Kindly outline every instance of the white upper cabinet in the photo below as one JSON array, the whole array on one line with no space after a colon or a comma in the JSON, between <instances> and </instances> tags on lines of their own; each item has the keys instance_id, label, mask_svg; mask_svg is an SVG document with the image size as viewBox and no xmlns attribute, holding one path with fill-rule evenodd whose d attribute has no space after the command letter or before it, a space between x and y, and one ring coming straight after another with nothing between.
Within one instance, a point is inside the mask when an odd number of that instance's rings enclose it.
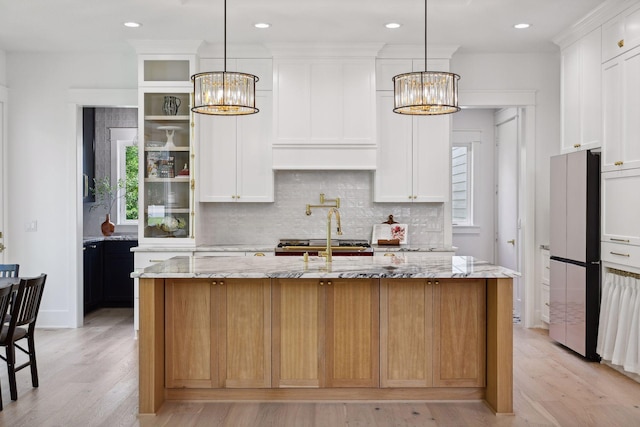
<instances>
[{"instance_id":1,"label":"white upper cabinet","mask_svg":"<svg viewBox=\"0 0 640 427\"><path fill-rule=\"evenodd\" d=\"M602 118L601 65L601 29L597 28L579 40L565 48L561 54L561 75L562 133L562 152L596 148L601 146L602 140Z\"/></svg>"},{"instance_id":2,"label":"white upper cabinet","mask_svg":"<svg viewBox=\"0 0 640 427\"><path fill-rule=\"evenodd\" d=\"M622 54L635 47L640 45L640 4L637 4L630 8L604 24L602 27L602 62L606 62Z\"/></svg>"},{"instance_id":3,"label":"white upper cabinet","mask_svg":"<svg viewBox=\"0 0 640 427\"><path fill-rule=\"evenodd\" d=\"M227 62L226 67L227 71L241 72L257 76L259 80L256 84L256 90L260 91L267 90L272 90L273 84L272 59L268 58L227 58ZM199 62L199 72L220 71L224 71L224 59L220 58L201 58Z\"/></svg>"},{"instance_id":4,"label":"white upper cabinet","mask_svg":"<svg viewBox=\"0 0 640 427\"><path fill-rule=\"evenodd\" d=\"M378 115L378 163L375 175L374 202L449 202L451 149L450 138L450 116L414 117L393 113L393 91L379 91L377 95Z\"/></svg>"},{"instance_id":5,"label":"white upper cabinet","mask_svg":"<svg viewBox=\"0 0 640 427\"><path fill-rule=\"evenodd\" d=\"M640 168L640 46L602 65L603 85L603 147L602 170L606 171L636 168Z\"/></svg>"},{"instance_id":6,"label":"white upper cabinet","mask_svg":"<svg viewBox=\"0 0 640 427\"><path fill-rule=\"evenodd\" d=\"M311 58L280 58L274 60L274 141L273 166L277 169L375 169L376 128L375 123L375 62L373 58Z\"/></svg>"},{"instance_id":7,"label":"white upper cabinet","mask_svg":"<svg viewBox=\"0 0 640 427\"><path fill-rule=\"evenodd\" d=\"M271 158L272 112L272 95L270 91L257 91L256 96L256 105L260 111L256 114L244 116L234 116L222 117L199 115L197 119L200 137L198 194L200 202L274 202L274 181Z\"/></svg>"}]
</instances>

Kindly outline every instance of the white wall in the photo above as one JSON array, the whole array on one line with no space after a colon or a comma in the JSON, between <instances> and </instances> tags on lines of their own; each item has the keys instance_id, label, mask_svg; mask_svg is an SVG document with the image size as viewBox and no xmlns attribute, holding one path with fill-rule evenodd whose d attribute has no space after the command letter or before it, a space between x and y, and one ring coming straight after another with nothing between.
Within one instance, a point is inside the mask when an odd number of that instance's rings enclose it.
<instances>
[{"instance_id":1,"label":"white wall","mask_svg":"<svg viewBox=\"0 0 640 427\"><path fill-rule=\"evenodd\" d=\"M0 86L6 86L6 55L4 51L0 49Z\"/></svg>"},{"instance_id":2,"label":"white wall","mask_svg":"<svg viewBox=\"0 0 640 427\"><path fill-rule=\"evenodd\" d=\"M494 166L495 162L494 109L464 109L453 116L453 131L460 130L471 130L481 132L482 142L473 145L473 226L467 227L453 227L453 245L459 248L457 253L463 255L470 255L490 262L494 262L495 221L494 217L495 207L495 173Z\"/></svg>"},{"instance_id":3,"label":"white wall","mask_svg":"<svg viewBox=\"0 0 640 427\"><path fill-rule=\"evenodd\" d=\"M69 118L68 93L69 89L117 89L137 87L136 55L96 54L55 54L9 53L7 57L7 81L10 105L9 118L7 163L9 181L8 186L8 225L12 241L7 242L9 259L21 264L21 275L29 276L45 272L48 277L38 321L39 326L74 326L76 320L72 309L76 302L76 280L81 251L80 247L81 235L78 231L77 207L81 201L77 193L78 173L76 135ZM25 223L37 220L37 232L25 232Z\"/></svg>"}]
</instances>

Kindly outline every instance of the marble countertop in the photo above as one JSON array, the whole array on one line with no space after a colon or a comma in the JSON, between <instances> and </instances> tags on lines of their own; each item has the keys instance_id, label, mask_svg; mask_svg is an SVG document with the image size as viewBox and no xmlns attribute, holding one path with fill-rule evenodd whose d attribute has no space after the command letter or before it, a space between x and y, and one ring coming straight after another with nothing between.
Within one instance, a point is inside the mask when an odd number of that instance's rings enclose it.
<instances>
[{"instance_id":1,"label":"marble countertop","mask_svg":"<svg viewBox=\"0 0 640 427\"><path fill-rule=\"evenodd\" d=\"M434 257L433 255L421 257L419 255L408 259L401 257L334 257L333 262L328 265L323 257L309 257L308 262L304 262L302 257L233 257L179 256L153 265L142 270L133 272L131 276L135 278L509 278L518 277L519 273L471 257L457 256Z\"/></svg>"},{"instance_id":2,"label":"marble countertop","mask_svg":"<svg viewBox=\"0 0 640 427\"><path fill-rule=\"evenodd\" d=\"M375 252L451 252L455 253L458 248L456 247L433 247L426 244L405 245L393 246L382 246L375 244L371 244Z\"/></svg>"},{"instance_id":3,"label":"marble countertop","mask_svg":"<svg viewBox=\"0 0 640 427\"><path fill-rule=\"evenodd\" d=\"M138 241L138 234L115 234L111 236L83 236L83 244L89 243L93 243L103 241Z\"/></svg>"},{"instance_id":4,"label":"marble countertop","mask_svg":"<svg viewBox=\"0 0 640 427\"><path fill-rule=\"evenodd\" d=\"M193 252L197 254L200 252L273 252L277 244L250 244L230 245L202 245L194 247L140 247L132 248L132 251L159 252L178 252L182 251ZM374 252L454 252L459 248L455 247L431 247L427 245L414 245L384 246L372 245Z\"/></svg>"}]
</instances>

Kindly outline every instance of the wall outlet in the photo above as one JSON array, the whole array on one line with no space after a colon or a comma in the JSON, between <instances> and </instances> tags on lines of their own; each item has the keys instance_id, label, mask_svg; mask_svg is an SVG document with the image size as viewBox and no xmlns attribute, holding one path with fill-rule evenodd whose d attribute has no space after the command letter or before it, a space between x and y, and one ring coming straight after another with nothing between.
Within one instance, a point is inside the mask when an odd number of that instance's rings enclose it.
<instances>
[{"instance_id":1,"label":"wall outlet","mask_svg":"<svg viewBox=\"0 0 640 427\"><path fill-rule=\"evenodd\" d=\"M28 232L36 232L37 230L37 220L33 220L25 223L25 231Z\"/></svg>"}]
</instances>

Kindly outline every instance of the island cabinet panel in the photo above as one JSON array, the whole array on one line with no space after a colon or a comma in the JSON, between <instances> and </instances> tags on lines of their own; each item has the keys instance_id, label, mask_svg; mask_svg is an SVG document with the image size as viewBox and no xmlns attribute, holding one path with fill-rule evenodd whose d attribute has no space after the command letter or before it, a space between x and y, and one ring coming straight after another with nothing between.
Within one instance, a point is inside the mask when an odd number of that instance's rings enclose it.
<instances>
[{"instance_id":1,"label":"island cabinet panel","mask_svg":"<svg viewBox=\"0 0 640 427\"><path fill-rule=\"evenodd\" d=\"M379 339L378 335L379 317L379 288L377 279L276 279L273 284L273 387L379 387Z\"/></svg>"},{"instance_id":2,"label":"island cabinet panel","mask_svg":"<svg viewBox=\"0 0 640 427\"><path fill-rule=\"evenodd\" d=\"M272 383L273 387L321 387L324 379L324 355L325 291L324 282L315 279L274 280L272 287L273 321L273 352Z\"/></svg>"},{"instance_id":3,"label":"island cabinet panel","mask_svg":"<svg viewBox=\"0 0 640 427\"><path fill-rule=\"evenodd\" d=\"M271 383L271 325L270 320L271 304L270 281L266 279L227 279L223 280L193 279L167 279L165 287L165 307L166 312L165 343L167 356L165 378L167 388L269 388Z\"/></svg>"},{"instance_id":4,"label":"island cabinet panel","mask_svg":"<svg viewBox=\"0 0 640 427\"><path fill-rule=\"evenodd\" d=\"M486 382L486 281L482 279L442 279L434 281L434 371L433 386L438 387L484 387Z\"/></svg>"},{"instance_id":5,"label":"island cabinet panel","mask_svg":"<svg viewBox=\"0 0 640 427\"><path fill-rule=\"evenodd\" d=\"M381 279L380 286L380 321L381 387L432 387L433 351L433 286L425 279Z\"/></svg>"}]
</instances>

